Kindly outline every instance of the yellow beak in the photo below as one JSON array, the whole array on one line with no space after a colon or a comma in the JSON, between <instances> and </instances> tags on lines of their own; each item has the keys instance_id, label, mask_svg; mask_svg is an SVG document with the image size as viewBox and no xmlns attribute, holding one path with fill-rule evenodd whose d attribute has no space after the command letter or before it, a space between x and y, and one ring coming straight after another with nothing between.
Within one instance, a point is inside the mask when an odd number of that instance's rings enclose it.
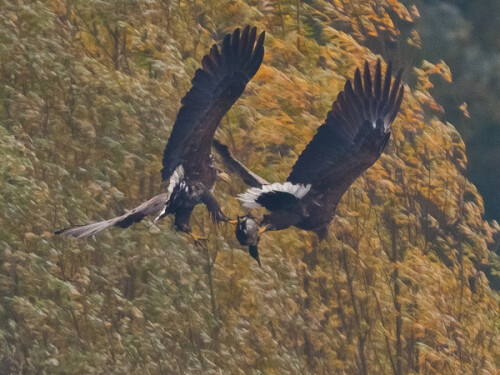
<instances>
[{"instance_id":1,"label":"yellow beak","mask_svg":"<svg viewBox=\"0 0 500 375\"><path fill-rule=\"evenodd\" d=\"M217 173L217 177L224 181L224 182L229 183L231 182L231 180L230 176L226 173L221 171Z\"/></svg>"}]
</instances>

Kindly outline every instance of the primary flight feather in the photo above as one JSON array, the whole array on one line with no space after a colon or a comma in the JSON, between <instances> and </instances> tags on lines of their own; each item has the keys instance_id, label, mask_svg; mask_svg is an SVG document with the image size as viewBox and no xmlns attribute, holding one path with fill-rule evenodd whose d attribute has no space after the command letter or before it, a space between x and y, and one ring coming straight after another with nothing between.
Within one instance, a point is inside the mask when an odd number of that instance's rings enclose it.
<instances>
[{"instance_id":1,"label":"primary flight feather","mask_svg":"<svg viewBox=\"0 0 500 375\"><path fill-rule=\"evenodd\" d=\"M211 153L211 145L214 134L222 118L241 95L247 84L259 68L263 59L265 31L257 36L257 29L248 26L242 30L238 29L224 37L221 48L214 44L208 54L204 56L201 63L202 67L196 71L191 88L181 101L182 105L179 111L163 155L162 180L169 180L169 187L167 192L156 196L121 216L111 219L86 225L59 230L56 234L65 234L79 238L90 236L112 226L116 226L125 228L147 216L160 219L170 214L175 214L175 226L178 231L191 232L189 222L192 211L197 204L204 203L215 221L227 221L211 191L215 183L217 173Z\"/></svg>"},{"instance_id":2,"label":"primary flight feather","mask_svg":"<svg viewBox=\"0 0 500 375\"><path fill-rule=\"evenodd\" d=\"M392 70L390 62L383 76L380 60L377 60L372 79L369 63L365 63L363 75L359 69L355 71L353 83L348 80L329 111L326 119L299 157L285 183L265 184L260 177L254 178L254 174L232 157L226 147L218 142L214 145L228 168L241 175L252 188L238 196L243 205L249 208L263 207L270 211L260 221L248 215L239 219L237 227L237 237L242 245L251 245L258 260L256 246L259 238L254 232L259 232L284 229L292 226L316 232L321 239L326 237L329 225L334 216L337 205L344 193L355 180L380 157L390 138L390 127L398 112L404 95L404 87L401 83L401 70L392 81Z\"/></svg>"}]
</instances>

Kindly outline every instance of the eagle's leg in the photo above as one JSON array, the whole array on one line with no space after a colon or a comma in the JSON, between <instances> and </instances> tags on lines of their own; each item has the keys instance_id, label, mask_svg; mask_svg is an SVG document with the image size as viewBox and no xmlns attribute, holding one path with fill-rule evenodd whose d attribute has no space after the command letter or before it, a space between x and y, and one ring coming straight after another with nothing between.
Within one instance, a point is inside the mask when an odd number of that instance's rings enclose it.
<instances>
[{"instance_id":1,"label":"eagle's leg","mask_svg":"<svg viewBox=\"0 0 500 375\"><path fill-rule=\"evenodd\" d=\"M208 239L206 237L192 233L192 230L189 223L191 214L195 206L191 207L185 207L181 210L177 210L175 217L175 226L177 230L185 233L189 235L193 239L195 243L199 243L201 241L207 241Z\"/></svg>"},{"instance_id":2,"label":"eagle's leg","mask_svg":"<svg viewBox=\"0 0 500 375\"><path fill-rule=\"evenodd\" d=\"M210 191L210 190L205 187L203 192L201 196L201 200L206 206L214 222L225 222L230 219L224 215L216 199Z\"/></svg>"},{"instance_id":3,"label":"eagle's leg","mask_svg":"<svg viewBox=\"0 0 500 375\"><path fill-rule=\"evenodd\" d=\"M174 223L177 230L183 232L187 233L191 233L191 228L189 224L191 214L194 208L195 207L185 207L185 206L180 209L177 209L175 213L175 221Z\"/></svg>"},{"instance_id":4,"label":"eagle's leg","mask_svg":"<svg viewBox=\"0 0 500 375\"><path fill-rule=\"evenodd\" d=\"M328 233L329 233L328 229L328 225L315 230L316 233L318 237L319 241L322 241L327 239L328 237Z\"/></svg>"},{"instance_id":5,"label":"eagle's leg","mask_svg":"<svg viewBox=\"0 0 500 375\"><path fill-rule=\"evenodd\" d=\"M280 210L282 211L274 211L269 214L264 215L264 217L261 223L261 226L265 227L265 231L278 231L293 226L297 224L302 220L302 216L292 211Z\"/></svg>"}]
</instances>

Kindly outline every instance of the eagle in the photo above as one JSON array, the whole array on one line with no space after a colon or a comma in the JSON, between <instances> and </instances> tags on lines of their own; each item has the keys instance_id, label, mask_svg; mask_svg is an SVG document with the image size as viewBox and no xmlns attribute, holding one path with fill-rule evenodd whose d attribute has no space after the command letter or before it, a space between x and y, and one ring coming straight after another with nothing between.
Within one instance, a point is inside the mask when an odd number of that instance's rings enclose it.
<instances>
[{"instance_id":1,"label":"eagle","mask_svg":"<svg viewBox=\"0 0 500 375\"><path fill-rule=\"evenodd\" d=\"M191 88L181 101L182 106L179 111L163 155L161 175L163 181L169 180L167 191L154 197L122 215L114 218L86 225L57 230L55 234L64 234L78 238L88 237L112 226L126 228L146 217L156 217L155 221L161 219L170 214L175 215L175 228L180 231L191 234L190 219L194 206L204 203L214 221L222 222L227 220L212 192L217 176L217 172L211 152L211 146L214 134L222 118L241 95L250 79L256 74L263 60L265 32L257 36L257 29L247 26L242 31L238 28L231 34L225 35L220 50L214 43L208 54L204 56L201 62L202 67L196 70Z\"/></svg>"},{"instance_id":2,"label":"eagle","mask_svg":"<svg viewBox=\"0 0 500 375\"><path fill-rule=\"evenodd\" d=\"M270 183L251 171L231 155L227 146L214 139L213 144L227 169L240 175L251 188L237 197L244 207L251 208L264 208L269 211L260 220L248 214L237 219L236 236L241 245L248 246L250 255L260 263L257 245L263 232L281 230L294 226L301 229L315 232L320 240L327 238L329 224L333 218L340 199L353 182L367 169L375 163L387 145L390 138L390 127L398 112L404 96L404 86L401 82L402 69L392 81L392 64L388 64L384 77L381 70L381 61L377 60L372 79L369 63L365 62L363 75L358 67L355 72L353 82L347 80L343 90L338 95L327 115L325 122L319 127L315 135L300 155L285 183Z\"/></svg>"}]
</instances>

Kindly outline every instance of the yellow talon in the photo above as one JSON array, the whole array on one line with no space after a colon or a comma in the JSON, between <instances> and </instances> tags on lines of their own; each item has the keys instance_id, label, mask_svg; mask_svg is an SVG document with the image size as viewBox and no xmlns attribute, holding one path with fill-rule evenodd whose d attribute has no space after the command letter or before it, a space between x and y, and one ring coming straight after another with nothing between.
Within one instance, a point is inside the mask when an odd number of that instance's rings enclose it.
<instances>
[{"instance_id":1,"label":"yellow talon","mask_svg":"<svg viewBox=\"0 0 500 375\"><path fill-rule=\"evenodd\" d=\"M260 235L264 233L268 229L266 225L263 226L258 228L258 234Z\"/></svg>"},{"instance_id":2,"label":"yellow talon","mask_svg":"<svg viewBox=\"0 0 500 375\"><path fill-rule=\"evenodd\" d=\"M195 241L193 242L200 243L202 241L207 241L210 240L206 237L199 235L197 235L193 233L188 233L190 237Z\"/></svg>"}]
</instances>

